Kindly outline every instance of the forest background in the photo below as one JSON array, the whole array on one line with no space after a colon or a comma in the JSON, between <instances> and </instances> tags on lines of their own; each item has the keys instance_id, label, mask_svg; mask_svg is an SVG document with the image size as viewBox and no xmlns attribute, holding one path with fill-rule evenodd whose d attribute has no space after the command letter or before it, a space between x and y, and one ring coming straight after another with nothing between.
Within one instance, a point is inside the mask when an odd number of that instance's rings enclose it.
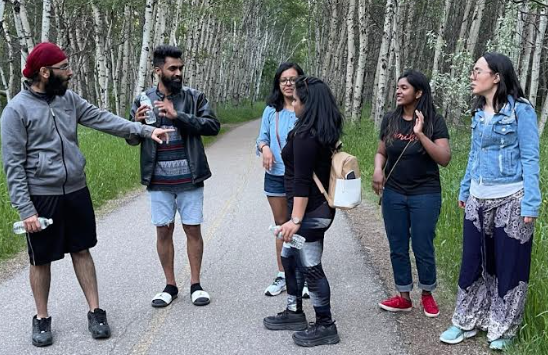
<instances>
[{"instance_id":1,"label":"forest background","mask_svg":"<svg viewBox=\"0 0 548 355\"><path fill-rule=\"evenodd\" d=\"M368 191L377 139L377 130L384 112L394 107L396 79L405 69L412 68L424 72L431 80L436 107L450 125L453 159L448 168L442 169L443 205L436 238L440 275L450 292L449 301L454 296L461 252L462 212L456 206L459 182L464 172L469 145L470 71L476 59L488 50L502 52L512 59L527 97L537 110L541 135L548 117L548 52L547 48L548 0L169 0L0 0L0 101L2 106L21 89L21 70L28 54L37 43L45 41L55 42L67 52L74 75L70 87L92 103L125 117L135 94L154 84L150 56L157 45L167 43L179 46L184 52L184 84L202 90L215 106L223 124L259 117L277 65L285 60L300 63L307 74L320 77L330 85L347 120L344 141L347 150L359 156L364 172L364 190ZM121 140L81 128L78 137L88 161L86 171L96 206L134 188L139 184L138 150L127 146ZM548 213L544 197L541 217L537 220L529 294L525 318L514 354L548 354ZM0 172L0 259L12 256L23 248L24 240L15 238L9 229L18 216L10 206L4 175ZM541 184L543 196L548 196L547 138L541 136Z\"/></svg>"}]
</instances>

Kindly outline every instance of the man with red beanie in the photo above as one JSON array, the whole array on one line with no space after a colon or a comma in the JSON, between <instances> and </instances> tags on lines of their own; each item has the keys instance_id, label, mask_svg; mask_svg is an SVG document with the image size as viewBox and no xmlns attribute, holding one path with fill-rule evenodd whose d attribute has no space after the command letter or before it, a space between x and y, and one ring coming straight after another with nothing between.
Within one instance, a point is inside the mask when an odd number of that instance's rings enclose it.
<instances>
[{"instance_id":1,"label":"man with red beanie","mask_svg":"<svg viewBox=\"0 0 548 355\"><path fill-rule=\"evenodd\" d=\"M108 338L111 334L105 311L99 308L97 281L94 263L89 250L97 244L95 216L85 176L85 159L78 146L77 129L79 124L120 137L129 138L136 136L153 139L160 144L170 130L156 128L129 121L96 107L68 89L68 84L73 74L66 55L58 46L52 43L39 43L28 56L23 73L28 80L21 91L4 108L1 119L2 158L12 205L17 209L27 232L26 236L30 261L30 282L37 310L32 322L32 343L36 346L46 346L52 344L51 320L47 307L51 276L50 266L52 261L62 259L66 253L70 253L74 267L75 273L89 305L88 328L93 338ZM43 230L38 217L51 218L54 224Z\"/></svg>"}]
</instances>

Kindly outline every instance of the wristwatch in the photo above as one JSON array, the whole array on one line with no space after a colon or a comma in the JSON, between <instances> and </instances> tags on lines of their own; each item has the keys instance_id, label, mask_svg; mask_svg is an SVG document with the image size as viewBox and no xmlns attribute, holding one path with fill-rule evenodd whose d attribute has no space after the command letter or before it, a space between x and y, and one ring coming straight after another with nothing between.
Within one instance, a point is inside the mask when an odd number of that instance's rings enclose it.
<instances>
[{"instance_id":1,"label":"wristwatch","mask_svg":"<svg viewBox=\"0 0 548 355\"><path fill-rule=\"evenodd\" d=\"M302 221L301 218L297 217L291 217L291 221L296 225L300 225Z\"/></svg>"}]
</instances>

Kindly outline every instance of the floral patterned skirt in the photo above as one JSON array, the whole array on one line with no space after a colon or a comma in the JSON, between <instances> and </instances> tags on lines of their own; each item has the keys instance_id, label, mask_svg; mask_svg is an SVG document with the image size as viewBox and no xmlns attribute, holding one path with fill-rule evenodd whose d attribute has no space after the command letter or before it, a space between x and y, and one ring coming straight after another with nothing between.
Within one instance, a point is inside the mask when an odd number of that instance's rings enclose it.
<instances>
[{"instance_id":1,"label":"floral patterned skirt","mask_svg":"<svg viewBox=\"0 0 548 355\"><path fill-rule=\"evenodd\" d=\"M478 199L471 196L466 202L463 233L463 254L458 286L456 307L452 320L454 325L465 330L480 329L487 332L488 341L492 341L501 338L510 338L515 336L523 317L529 278L534 223L525 223L521 215L521 201L523 197L523 189L505 198L489 199Z\"/></svg>"}]
</instances>

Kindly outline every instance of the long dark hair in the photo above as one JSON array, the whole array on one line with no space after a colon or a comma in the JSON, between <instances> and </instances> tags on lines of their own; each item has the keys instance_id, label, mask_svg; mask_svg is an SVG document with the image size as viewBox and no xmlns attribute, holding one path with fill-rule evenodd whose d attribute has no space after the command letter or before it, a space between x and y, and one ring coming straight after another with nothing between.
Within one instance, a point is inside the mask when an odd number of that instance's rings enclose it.
<instances>
[{"instance_id":1,"label":"long dark hair","mask_svg":"<svg viewBox=\"0 0 548 355\"><path fill-rule=\"evenodd\" d=\"M500 53L488 52L482 56L486 61L490 70L495 74L499 74L500 79L495 93L493 99L493 107L497 114L508 101L508 95L512 96L517 101L525 97L511 60L505 55ZM474 111L485 106L486 100L484 96L478 96L473 107Z\"/></svg>"},{"instance_id":2,"label":"long dark hair","mask_svg":"<svg viewBox=\"0 0 548 355\"><path fill-rule=\"evenodd\" d=\"M429 82L426 76L421 72L414 70L407 70L398 78L398 82L405 77L410 85L417 91L422 91L422 94L416 104L415 110L422 112L424 119L424 125L423 132L427 137L431 138L433 134L433 122L436 116L436 111L433 103L433 99ZM385 142L389 144L393 141L394 134L398 133L399 121L403 114L404 107L400 105L389 115L388 124L384 136ZM416 118L416 114L413 111L413 122Z\"/></svg>"},{"instance_id":3,"label":"long dark hair","mask_svg":"<svg viewBox=\"0 0 548 355\"><path fill-rule=\"evenodd\" d=\"M328 85L318 78L302 76L297 79L295 84L295 88L297 96L305 107L300 114L293 130L289 132L288 139L292 139L296 135L310 135L314 137L324 146L334 147L339 140L342 134L343 122L343 118L335 99Z\"/></svg>"},{"instance_id":4,"label":"long dark hair","mask_svg":"<svg viewBox=\"0 0 548 355\"><path fill-rule=\"evenodd\" d=\"M289 69L296 69L298 76L304 75L304 71L302 69L298 64L291 62L285 62L281 63L276 72L273 81L272 90L269 96L266 101L267 106L274 107L277 112L281 111L284 106L284 97L280 89L280 84L279 80L283 72Z\"/></svg>"}]
</instances>

